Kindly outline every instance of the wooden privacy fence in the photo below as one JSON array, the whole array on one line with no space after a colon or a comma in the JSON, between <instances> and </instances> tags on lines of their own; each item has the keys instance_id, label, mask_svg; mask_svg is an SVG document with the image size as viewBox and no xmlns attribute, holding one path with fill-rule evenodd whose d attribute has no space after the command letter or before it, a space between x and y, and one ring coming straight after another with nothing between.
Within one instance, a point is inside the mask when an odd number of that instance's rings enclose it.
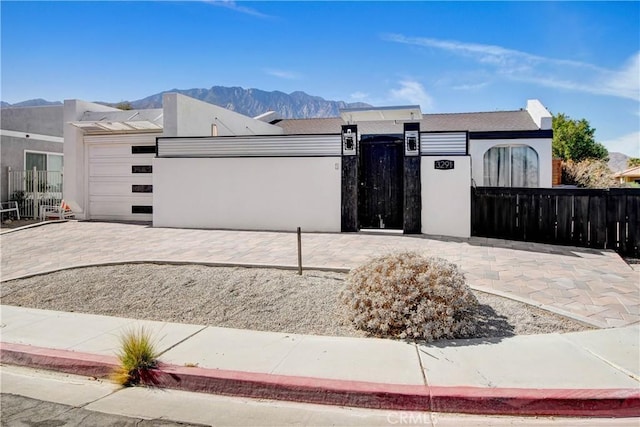
<instances>
[{"instance_id":1,"label":"wooden privacy fence","mask_svg":"<svg viewBox=\"0 0 640 427\"><path fill-rule=\"evenodd\" d=\"M623 255L640 257L640 189L616 188L602 190L586 189L498 188L494 187L472 187L472 235L476 236L587 247L612 249Z\"/></svg>"}]
</instances>

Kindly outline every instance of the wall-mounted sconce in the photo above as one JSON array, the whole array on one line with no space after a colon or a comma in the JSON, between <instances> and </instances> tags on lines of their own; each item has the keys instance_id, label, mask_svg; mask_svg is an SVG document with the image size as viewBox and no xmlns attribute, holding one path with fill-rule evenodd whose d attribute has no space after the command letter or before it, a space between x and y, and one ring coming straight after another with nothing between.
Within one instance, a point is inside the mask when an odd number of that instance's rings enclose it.
<instances>
[{"instance_id":1,"label":"wall-mounted sconce","mask_svg":"<svg viewBox=\"0 0 640 427\"><path fill-rule=\"evenodd\" d=\"M404 140L405 156L420 156L420 144L419 123L404 123Z\"/></svg>"},{"instance_id":2,"label":"wall-mounted sconce","mask_svg":"<svg viewBox=\"0 0 640 427\"><path fill-rule=\"evenodd\" d=\"M357 154L358 135L357 132L357 125L343 125L342 128L342 155L350 155L352 156Z\"/></svg>"}]
</instances>

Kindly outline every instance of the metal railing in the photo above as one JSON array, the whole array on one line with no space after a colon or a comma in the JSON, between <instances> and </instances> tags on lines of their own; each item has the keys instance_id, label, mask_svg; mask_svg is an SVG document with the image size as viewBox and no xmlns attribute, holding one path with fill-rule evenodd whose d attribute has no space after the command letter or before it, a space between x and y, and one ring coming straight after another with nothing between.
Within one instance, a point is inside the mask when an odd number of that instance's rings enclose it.
<instances>
[{"instance_id":1,"label":"metal railing","mask_svg":"<svg viewBox=\"0 0 640 427\"><path fill-rule=\"evenodd\" d=\"M8 194L9 200L17 202L21 217L28 218L37 218L39 214L39 207L43 205L59 205L62 199L63 177L63 171L47 171L37 170L35 167L31 170L12 170L8 167L7 175Z\"/></svg>"}]
</instances>

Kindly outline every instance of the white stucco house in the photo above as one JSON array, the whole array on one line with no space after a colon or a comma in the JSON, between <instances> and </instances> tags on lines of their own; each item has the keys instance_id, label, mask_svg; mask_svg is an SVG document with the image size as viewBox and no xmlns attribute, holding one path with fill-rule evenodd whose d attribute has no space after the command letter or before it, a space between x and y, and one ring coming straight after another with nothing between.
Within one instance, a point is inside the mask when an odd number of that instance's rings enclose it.
<instances>
[{"instance_id":1,"label":"white stucco house","mask_svg":"<svg viewBox=\"0 0 640 427\"><path fill-rule=\"evenodd\" d=\"M122 110L79 100L66 100L64 104L64 152L68 166L64 178L64 197L80 219L132 221L151 221L153 201L153 162L156 151L156 138L181 136L242 135L253 132L263 134L282 133L282 129L211 104L205 103L179 94L171 93L163 96L163 109Z\"/></svg>"},{"instance_id":2,"label":"white stucco house","mask_svg":"<svg viewBox=\"0 0 640 427\"><path fill-rule=\"evenodd\" d=\"M80 219L136 221L152 221L156 227L218 228L266 230L292 230L299 226L308 231L341 232L372 228L389 228L409 232L465 237L470 235L470 186L551 187L551 115L538 100L530 100L522 110L478 113L422 114L418 106L407 106L343 110L340 117L317 119L279 119L270 114L252 118L178 94L164 94L162 109L123 111L78 100L64 101L64 197Z\"/></svg>"}]
</instances>

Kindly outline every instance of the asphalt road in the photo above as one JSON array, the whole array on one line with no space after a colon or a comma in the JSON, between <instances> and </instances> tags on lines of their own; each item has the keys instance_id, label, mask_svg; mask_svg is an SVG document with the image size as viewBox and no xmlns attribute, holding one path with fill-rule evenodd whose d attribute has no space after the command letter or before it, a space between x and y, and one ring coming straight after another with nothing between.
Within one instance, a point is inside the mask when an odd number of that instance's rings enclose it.
<instances>
[{"instance_id":1,"label":"asphalt road","mask_svg":"<svg viewBox=\"0 0 640 427\"><path fill-rule=\"evenodd\" d=\"M157 419L150 420L103 413L67 405L44 401L22 396L2 393L0 397L0 405L1 409L0 421L1 425L9 427L17 426L32 427L61 427L84 426L119 427L138 427L203 426L199 424L189 424Z\"/></svg>"}]
</instances>

